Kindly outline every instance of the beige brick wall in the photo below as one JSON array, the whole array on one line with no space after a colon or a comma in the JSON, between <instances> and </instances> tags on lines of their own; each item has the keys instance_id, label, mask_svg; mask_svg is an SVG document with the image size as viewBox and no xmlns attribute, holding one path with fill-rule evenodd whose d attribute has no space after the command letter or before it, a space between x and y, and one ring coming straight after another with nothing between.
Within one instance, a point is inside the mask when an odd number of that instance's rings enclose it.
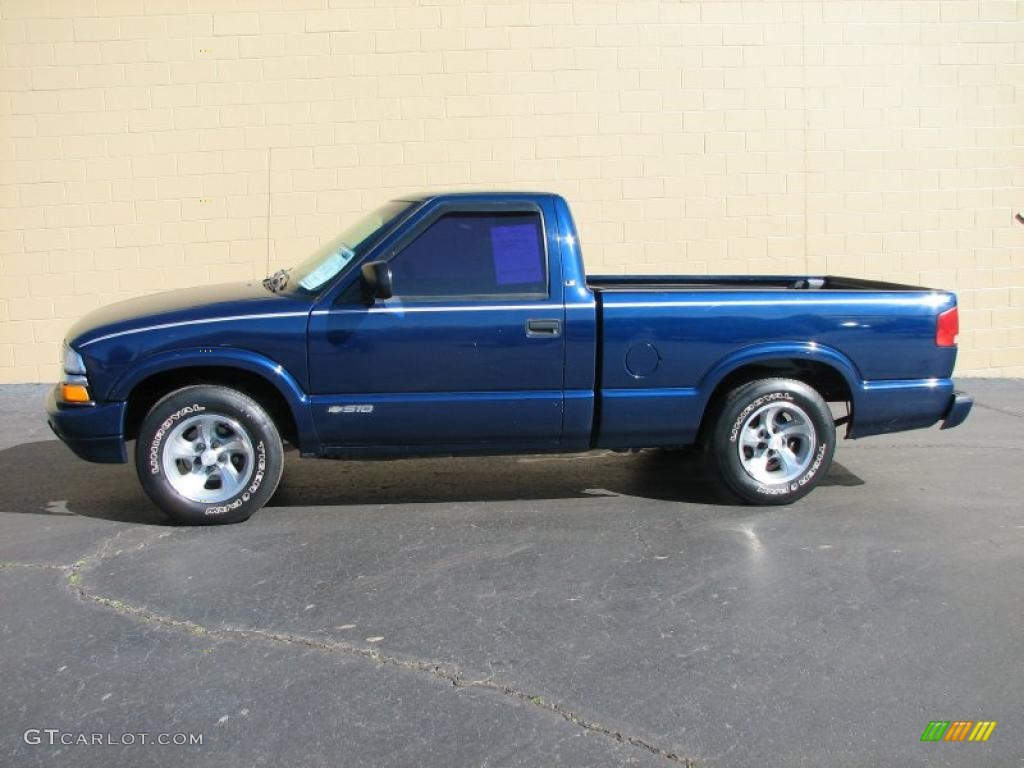
<instances>
[{"instance_id":1,"label":"beige brick wall","mask_svg":"<svg viewBox=\"0 0 1024 768\"><path fill-rule=\"evenodd\" d=\"M450 0L0 0L0 381L53 380L59 341L74 318L102 304L153 290L262 275L305 254L362 209L401 192L421 188L542 188L564 193L575 206L590 270L609 272L834 272L959 289L962 312L960 374L1024 375L1024 226L1013 217L1024 205L1024 4L1007 0L698 0L461 2Z\"/></svg>"}]
</instances>

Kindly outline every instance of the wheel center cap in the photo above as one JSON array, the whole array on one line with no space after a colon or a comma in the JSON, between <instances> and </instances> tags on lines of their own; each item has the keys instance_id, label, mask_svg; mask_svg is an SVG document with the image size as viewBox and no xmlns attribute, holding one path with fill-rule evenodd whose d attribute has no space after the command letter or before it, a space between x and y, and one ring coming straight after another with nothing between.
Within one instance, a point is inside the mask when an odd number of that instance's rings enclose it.
<instances>
[{"instance_id":1,"label":"wheel center cap","mask_svg":"<svg viewBox=\"0 0 1024 768\"><path fill-rule=\"evenodd\" d=\"M769 447L774 450L778 450L782 448L784 444L783 436L779 434L774 434L770 439L769 443Z\"/></svg>"},{"instance_id":2,"label":"wheel center cap","mask_svg":"<svg viewBox=\"0 0 1024 768\"><path fill-rule=\"evenodd\" d=\"M200 457L201 461L204 466L210 466L217 463L217 454L211 449L205 449Z\"/></svg>"}]
</instances>

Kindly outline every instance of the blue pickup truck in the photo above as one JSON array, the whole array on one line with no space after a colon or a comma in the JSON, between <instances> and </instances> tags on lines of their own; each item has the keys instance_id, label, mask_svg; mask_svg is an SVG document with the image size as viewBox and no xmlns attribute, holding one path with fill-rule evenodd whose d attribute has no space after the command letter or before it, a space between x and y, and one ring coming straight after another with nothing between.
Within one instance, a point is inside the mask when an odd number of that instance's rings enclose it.
<instances>
[{"instance_id":1,"label":"blue pickup truck","mask_svg":"<svg viewBox=\"0 0 1024 768\"><path fill-rule=\"evenodd\" d=\"M973 401L953 388L958 322L955 295L945 291L830 276L586 276L575 226L566 201L555 194L463 193L412 197L388 202L341 233L300 264L257 282L243 282L162 293L119 303L89 314L70 329L63 351L63 377L46 404L51 428L79 457L95 462L126 462L132 440L138 476L150 499L178 522L193 524L244 521L270 499L281 477L285 442L309 457L360 458L440 454L484 454L703 446L711 470L740 499L753 504L787 504L807 494L829 471L839 425L852 438L931 426L955 427L967 417Z\"/></svg>"}]
</instances>

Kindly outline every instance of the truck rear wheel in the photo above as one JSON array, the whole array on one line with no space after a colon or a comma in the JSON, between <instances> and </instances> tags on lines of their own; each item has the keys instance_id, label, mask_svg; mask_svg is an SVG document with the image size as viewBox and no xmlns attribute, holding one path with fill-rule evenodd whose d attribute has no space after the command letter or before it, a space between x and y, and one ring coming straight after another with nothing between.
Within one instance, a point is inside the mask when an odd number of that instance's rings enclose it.
<instances>
[{"instance_id":1,"label":"truck rear wheel","mask_svg":"<svg viewBox=\"0 0 1024 768\"><path fill-rule=\"evenodd\" d=\"M137 474L146 493L159 508L179 523L190 525L203 525L239 522L247 519L270 499L277 487L283 468L283 447L276 427L266 411L247 395L229 388L211 385L198 385L183 388L169 394L155 404L140 426L135 452Z\"/></svg>"},{"instance_id":2,"label":"truck rear wheel","mask_svg":"<svg viewBox=\"0 0 1024 768\"><path fill-rule=\"evenodd\" d=\"M717 413L707 445L711 466L731 491L747 502L760 505L781 505L793 502L809 493L828 473L835 449L835 430L833 418L827 404L815 390L803 382L781 377L754 381L738 387L728 394Z\"/></svg>"}]
</instances>

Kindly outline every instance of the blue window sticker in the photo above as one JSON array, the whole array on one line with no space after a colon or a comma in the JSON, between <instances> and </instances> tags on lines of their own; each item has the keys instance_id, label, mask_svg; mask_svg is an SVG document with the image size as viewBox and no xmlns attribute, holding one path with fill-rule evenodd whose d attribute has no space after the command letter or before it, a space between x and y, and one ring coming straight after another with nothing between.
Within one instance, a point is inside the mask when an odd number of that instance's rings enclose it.
<instances>
[{"instance_id":1,"label":"blue window sticker","mask_svg":"<svg viewBox=\"0 0 1024 768\"><path fill-rule=\"evenodd\" d=\"M543 272L537 227L533 224L519 224L492 227L491 235L496 282L498 286L543 282Z\"/></svg>"}]
</instances>

